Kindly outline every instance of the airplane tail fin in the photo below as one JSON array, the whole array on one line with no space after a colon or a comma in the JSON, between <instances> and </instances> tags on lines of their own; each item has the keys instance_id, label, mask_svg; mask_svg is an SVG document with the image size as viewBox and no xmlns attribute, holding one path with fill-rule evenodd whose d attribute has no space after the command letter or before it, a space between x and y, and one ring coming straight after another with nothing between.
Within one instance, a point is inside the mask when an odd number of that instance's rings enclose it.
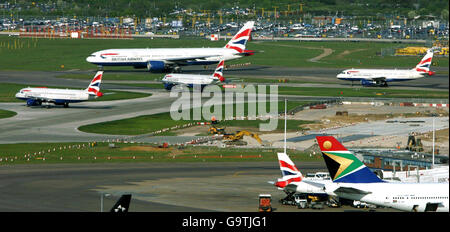
<instances>
[{"instance_id":1,"label":"airplane tail fin","mask_svg":"<svg viewBox=\"0 0 450 232\"><path fill-rule=\"evenodd\" d=\"M302 181L303 177L301 173L297 168L291 159L284 153L277 153L281 172L282 174L282 178L278 180L275 184L276 187L282 188L286 187L288 185L293 182L298 182Z\"/></svg>"},{"instance_id":2,"label":"airplane tail fin","mask_svg":"<svg viewBox=\"0 0 450 232\"><path fill-rule=\"evenodd\" d=\"M100 92L100 87L103 74L103 71L98 71L95 76L86 90L90 93L88 94L93 94L99 97L103 96L103 93Z\"/></svg>"},{"instance_id":3,"label":"airplane tail fin","mask_svg":"<svg viewBox=\"0 0 450 232\"><path fill-rule=\"evenodd\" d=\"M125 194L120 197L120 198L116 203L111 209L110 212L118 212L116 213L128 212L129 207L131 199L131 194Z\"/></svg>"},{"instance_id":4,"label":"airplane tail fin","mask_svg":"<svg viewBox=\"0 0 450 232\"><path fill-rule=\"evenodd\" d=\"M429 75L429 76L434 75L434 72L430 71L430 67L432 62L433 54L433 49L429 49L426 54L422 59L416 66L414 69L416 71L420 73L425 73Z\"/></svg>"},{"instance_id":5,"label":"airplane tail fin","mask_svg":"<svg viewBox=\"0 0 450 232\"><path fill-rule=\"evenodd\" d=\"M380 179L367 167L356 157L349 151L339 142L332 136L316 136L317 141L329 172L333 181L333 182L354 183L367 183L384 182Z\"/></svg>"},{"instance_id":6,"label":"airplane tail fin","mask_svg":"<svg viewBox=\"0 0 450 232\"><path fill-rule=\"evenodd\" d=\"M225 80L224 76L223 78L224 61L225 60L221 60L216 68L214 74L213 72L212 78L220 80L220 82L224 82Z\"/></svg>"},{"instance_id":7,"label":"airplane tail fin","mask_svg":"<svg viewBox=\"0 0 450 232\"><path fill-rule=\"evenodd\" d=\"M239 53L246 53L245 47L247 42L250 38L252 29L254 25L254 21L248 21L239 31L225 46L225 48L232 49L236 50Z\"/></svg>"}]
</instances>

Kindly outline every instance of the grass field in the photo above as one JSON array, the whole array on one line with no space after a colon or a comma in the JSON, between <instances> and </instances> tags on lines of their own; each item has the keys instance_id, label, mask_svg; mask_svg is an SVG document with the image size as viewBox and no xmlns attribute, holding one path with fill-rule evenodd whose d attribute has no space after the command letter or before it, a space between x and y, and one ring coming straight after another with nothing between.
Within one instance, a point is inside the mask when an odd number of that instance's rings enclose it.
<instances>
[{"instance_id":1,"label":"grass field","mask_svg":"<svg viewBox=\"0 0 450 232\"><path fill-rule=\"evenodd\" d=\"M278 94L283 95L293 95L316 96L346 97L356 97L393 98L449 98L449 91L435 91L413 90L401 90L385 88L366 88L362 87L348 88L324 88L302 87L278 87Z\"/></svg>"},{"instance_id":2,"label":"grass field","mask_svg":"<svg viewBox=\"0 0 450 232\"><path fill-rule=\"evenodd\" d=\"M12 117L16 115L18 114L15 112L6 110L0 109L0 119Z\"/></svg>"},{"instance_id":3,"label":"grass field","mask_svg":"<svg viewBox=\"0 0 450 232\"><path fill-rule=\"evenodd\" d=\"M94 124L82 126L78 128L81 131L92 133L106 134L125 135L137 135L151 133L166 128L170 128L175 126L179 126L198 121L192 120L172 120L170 113L163 113L159 114L141 116L132 118ZM222 121L220 126L231 126L251 128L258 128L261 123L268 123L268 121L258 120L231 120L227 121ZM311 123L310 121L294 120L288 120L288 130L293 131L302 130L301 125ZM288 110L298 106L308 104L308 102L298 102L288 101ZM284 102L278 102L278 112L284 111ZM284 123L278 123L277 127L277 131L282 131L284 127ZM248 107L246 103L244 106L245 111L244 114L248 116ZM208 121L210 120L200 120L200 122ZM269 107L269 103L267 103L267 107ZM226 112L223 109L222 113ZM234 110L234 115L237 113ZM191 114L192 116L192 109Z\"/></svg>"},{"instance_id":4,"label":"grass field","mask_svg":"<svg viewBox=\"0 0 450 232\"><path fill-rule=\"evenodd\" d=\"M81 70L96 69L96 66L85 61L86 57L96 51L113 48L158 48L165 47L172 48L195 47L223 47L227 41L214 42L204 39L144 39L122 40L88 39L83 40L77 39L50 39L20 38L4 36L0 36L0 62L4 70L34 70L51 71L72 70L77 69ZM228 62L228 64L249 62L255 65L265 65L287 67L333 67L337 68L388 67L407 68L415 66L422 57L407 57L381 56L377 55L382 49L399 47L416 46L412 44L377 43L363 42L322 42L274 41L249 41L247 49L258 51L255 55ZM324 48L332 49L332 53L317 62L312 62L308 60L322 54ZM433 62L438 66L445 67L449 65L448 58L434 58ZM106 69L117 69L128 70L132 67L110 67ZM42 62L44 56L46 62Z\"/></svg>"},{"instance_id":5,"label":"grass field","mask_svg":"<svg viewBox=\"0 0 450 232\"><path fill-rule=\"evenodd\" d=\"M120 74L106 73L105 71L104 80L126 80L147 81L157 81L161 80L164 75L165 74L158 74L147 72L143 74ZM74 79L81 79L90 80L92 79L92 75L82 74L63 74L56 77L59 77L57 78Z\"/></svg>"},{"instance_id":6,"label":"grass field","mask_svg":"<svg viewBox=\"0 0 450 232\"><path fill-rule=\"evenodd\" d=\"M29 144L0 144L0 165L48 163L81 163L114 162L215 162L250 161L277 161L277 152L281 152L281 149L255 149L204 147L179 147L159 148L155 145L145 144L116 143L116 148L110 148L108 143L98 143L93 148L87 143L43 143L39 144L31 143ZM289 155L295 161L300 161L304 162L321 160L321 156L317 155L313 156L299 151L290 150Z\"/></svg>"},{"instance_id":7,"label":"grass field","mask_svg":"<svg viewBox=\"0 0 450 232\"><path fill-rule=\"evenodd\" d=\"M33 87L33 85L26 85L7 83L0 83L0 102L24 102L16 98L15 99L15 95L20 89L28 87ZM131 99L151 96L151 94L131 92L105 90L101 90L105 95L92 101L105 101L118 100ZM65 88L63 87L51 87L54 88Z\"/></svg>"}]
</instances>

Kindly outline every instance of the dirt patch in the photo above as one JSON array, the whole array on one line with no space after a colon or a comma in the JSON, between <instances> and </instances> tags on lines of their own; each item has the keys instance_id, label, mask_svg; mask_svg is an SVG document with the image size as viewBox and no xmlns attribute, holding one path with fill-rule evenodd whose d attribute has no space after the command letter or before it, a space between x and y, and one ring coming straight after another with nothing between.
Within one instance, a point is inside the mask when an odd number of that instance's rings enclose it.
<instances>
[{"instance_id":1,"label":"dirt patch","mask_svg":"<svg viewBox=\"0 0 450 232\"><path fill-rule=\"evenodd\" d=\"M414 114L368 114L364 115L350 114L347 116L333 116L323 117L321 121L316 123L303 125L304 128L308 128L310 130L317 130L329 128L337 126L344 126L349 125L355 123L359 123L373 121L388 120L391 118L399 117L400 116L405 118L414 117L423 117L428 116L428 113L421 112L417 112Z\"/></svg>"},{"instance_id":2,"label":"dirt patch","mask_svg":"<svg viewBox=\"0 0 450 232\"><path fill-rule=\"evenodd\" d=\"M319 49L323 50L323 53L318 56L315 57L307 60L310 62L319 62L319 60L327 56L331 55L331 54L335 51L329 48L309 47L289 46L291 45L275 45L278 46L287 47L298 48L315 49Z\"/></svg>"},{"instance_id":3,"label":"dirt patch","mask_svg":"<svg viewBox=\"0 0 450 232\"><path fill-rule=\"evenodd\" d=\"M314 57L315 58L308 59L308 61L313 62L319 62L319 60L327 56L331 55L331 54L335 51L329 48L323 48L323 53L318 56ZM313 49L319 49L317 48L310 48Z\"/></svg>"},{"instance_id":4,"label":"dirt patch","mask_svg":"<svg viewBox=\"0 0 450 232\"><path fill-rule=\"evenodd\" d=\"M438 143L448 142L449 140L449 128L445 128L447 129L437 130L435 132L435 142ZM418 137L422 139L422 141L427 141L432 142L432 138L433 138L432 132L428 132Z\"/></svg>"},{"instance_id":5,"label":"dirt patch","mask_svg":"<svg viewBox=\"0 0 450 232\"><path fill-rule=\"evenodd\" d=\"M368 50L369 49L357 49L353 50L349 51L351 50L345 50L345 51L341 53L336 56L338 58L343 58L343 57L352 53L357 52Z\"/></svg>"}]
</instances>

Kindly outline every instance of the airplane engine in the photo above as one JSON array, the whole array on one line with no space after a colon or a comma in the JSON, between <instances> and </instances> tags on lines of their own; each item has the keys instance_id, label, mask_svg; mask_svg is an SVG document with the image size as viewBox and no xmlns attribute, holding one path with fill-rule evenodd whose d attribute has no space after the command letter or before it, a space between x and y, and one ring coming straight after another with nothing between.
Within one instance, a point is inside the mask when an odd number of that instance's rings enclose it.
<instances>
[{"instance_id":1,"label":"airplane engine","mask_svg":"<svg viewBox=\"0 0 450 232\"><path fill-rule=\"evenodd\" d=\"M148 71L159 72L161 72L165 70L165 63L162 61L150 61L147 63L147 67Z\"/></svg>"},{"instance_id":2,"label":"airplane engine","mask_svg":"<svg viewBox=\"0 0 450 232\"><path fill-rule=\"evenodd\" d=\"M367 87L372 86L387 87L387 83L385 81L381 81L365 80L361 80L361 84L362 86L366 86Z\"/></svg>"},{"instance_id":3,"label":"airplane engine","mask_svg":"<svg viewBox=\"0 0 450 232\"><path fill-rule=\"evenodd\" d=\"M31 99L31 98L26 101L27 106L36 106L41 105L41 101L35 99Z\"/></svg>"},{"instance_id":4,"label":"airplane engine","mask_svg":"<svg viewBox=\"0 0 450 232\"><path fill-rule=\"evenodd\" d=\"M374 81L365 80L361 80L361 85L364 86L376 86L376 82Z\"/></svg>"}]
</instances>

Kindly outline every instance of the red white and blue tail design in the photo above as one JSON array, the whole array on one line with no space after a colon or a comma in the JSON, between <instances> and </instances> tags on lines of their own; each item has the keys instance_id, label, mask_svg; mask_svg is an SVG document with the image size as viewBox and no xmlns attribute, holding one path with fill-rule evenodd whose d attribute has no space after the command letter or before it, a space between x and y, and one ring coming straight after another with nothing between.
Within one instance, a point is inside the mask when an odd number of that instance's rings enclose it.
<instances>
[{"instance_id":1,"label":"red white and blue tail design","mask_svg":"<svg viewBox=\"0 0 450 232\"><path fill-rule=\"evenodd\" d=\"M303 178L303 176L289 157L284 153L277 153L278 157L280 168L282 174L282 178L278 179L278 181L274 185L280 188L283 188L292 183L293 182L301 182Z\"/></svg>"},{"instance_id":2,"label":"red white and blue tail design","mask_svg":"<svg viewBox=\"0 0 450 232\"><path fill-rule=\"evenodd\" d=\"M213 72L212 78L217 80L217 79L221 81L219 82L224 82L225 80L224 76L223 78L224 61L225 60L221 60L216 68L214 74Z\"/></svg>"},{"instance_id":3,"label":"red white and blue tail design","mask_svg":"<svg viewBox=\"0 0 450 232\"><path fill-rule=\"evenodd\" d=\"M239 53L244 53L245 51L245 47L247 42L250 38L252 29L254 25L254 21L250 21L245 24L235 36L226 44L225 48L232 49L236 50Z\"/></svg>"},{"instance_id":4,"label":"red white and blue tail design","mask_svg":"<svg viewBox=\"0 0 450 232\"><path fill-rule=\"evenodd\" d=\"M95 76L86 90L91 94L98 96L96 97L100 97L103 95L100 91L100 87L103 73L103 71L98 71Z\"/></svg>"},{"instance_id":5,"label":"red white and blue tail design","mask_svg":"<svg viewBox=\"0 0 450 232\"><path fill-rule=\"evenodd\" d=\"M434 54L432 49L428 49L426 54L423 58L416 66L414 69L415 70L420 73L424 73L430 75L430 76L434 74L434 72L430 71L430 67L432 62L433 54Z\"/></svg>"},{"instance_id":6,"label":"red white and blue tail design","mask_svg":"<svg viewBox=\"0 0 450 232\"><path fill-rule=\"evenodd\" d=\"M329 172L333 182L352 183L369 183L384 182L380 179L367 167L356 157L349 151L339 142L332 136L317 136L316 138L324 159Z\"/></svg>"}]
</instances>

